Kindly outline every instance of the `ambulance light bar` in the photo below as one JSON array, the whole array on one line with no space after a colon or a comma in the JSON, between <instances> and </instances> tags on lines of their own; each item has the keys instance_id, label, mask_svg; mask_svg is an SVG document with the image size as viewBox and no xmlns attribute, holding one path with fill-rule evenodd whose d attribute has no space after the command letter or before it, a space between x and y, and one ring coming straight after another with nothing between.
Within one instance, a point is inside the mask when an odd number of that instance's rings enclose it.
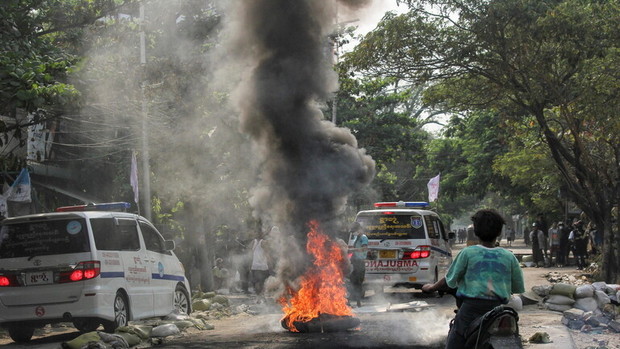
<instances>
[{"instance_id":1,"label":"ambulance light bar","mask_svg":"<svg viewBox=\"0 0 620 349\"><path fill-rule=\"evenodd\" d=\"M427 208L430 206L428 202L406 202L400 201L398 202L380 202L374 203L374 206L378 208L390 207L397 208L403 207L404 208Z\"/></svg>"},{"instance_id":2,"label":"ambulance light bar","mask_svg":"<svg viewBox=\"0 0 620 349\"><path fill-rule=\"evenodd\" d=\"M111 203L105 203L97 204L91 203L87 205L81 205L58 207L55 212L64 212L87 211L116 211L125 212L131 207L130 203L126 202L115 202Z\"/></svg>"}]
</instances>

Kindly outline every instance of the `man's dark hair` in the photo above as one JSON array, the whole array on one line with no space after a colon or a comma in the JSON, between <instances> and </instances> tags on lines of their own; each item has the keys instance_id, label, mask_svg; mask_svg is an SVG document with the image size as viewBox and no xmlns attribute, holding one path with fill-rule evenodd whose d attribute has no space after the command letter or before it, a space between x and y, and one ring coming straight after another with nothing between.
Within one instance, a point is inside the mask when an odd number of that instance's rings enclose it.
<instances>
[{"instance_id":1,"label":"man's dark hair","mask_svg":"<svg viewBox=\"0 0 620 349\"><path fill-rule=\"evenodd\" d=\"M474 228L475 235L482 241L491 242L501 235L501 232L505 221L499 213L492 209L484 209L476 212L471 218Z\"/></svg>"}]
</instances>

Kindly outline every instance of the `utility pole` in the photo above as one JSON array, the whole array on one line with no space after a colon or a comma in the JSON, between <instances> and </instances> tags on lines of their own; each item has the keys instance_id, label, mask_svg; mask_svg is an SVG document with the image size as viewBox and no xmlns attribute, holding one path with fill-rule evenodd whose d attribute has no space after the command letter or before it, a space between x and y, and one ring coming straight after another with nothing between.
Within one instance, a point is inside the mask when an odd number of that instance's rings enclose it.
<instances>
[{"instance_id":1,"label":"utility pole","mask_svg":"<svg viewBox=\"0 0 620 349\"><path fill-rule=\"evenodd\" d=\"M144 13L144 2L140 2L139 10L140 18L140 62L143 74L142 73L143 80L141 84L142 114L142 157L143 186L142 190L143 196L142 200L143 204L143 214L150 222L151 218L151 202L150 179L150 163L148 133L148 114L146 97L145 92L146 86L145 75L144 73L146 69L146 43L144 27L145 18Z\"/></svg>"}]
</instances>

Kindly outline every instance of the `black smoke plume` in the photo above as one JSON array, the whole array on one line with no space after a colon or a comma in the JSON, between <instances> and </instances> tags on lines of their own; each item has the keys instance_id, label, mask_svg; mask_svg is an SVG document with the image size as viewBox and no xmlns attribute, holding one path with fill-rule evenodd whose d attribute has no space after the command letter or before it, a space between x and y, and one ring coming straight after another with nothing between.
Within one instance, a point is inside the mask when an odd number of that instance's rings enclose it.
<instances>
[{"instance_id":1,"label":"black smoke plume","mask_svg":"<svg viewBox=\"0 0 620 349\"><path fill-rule=\"evenodd\" d=\"M317 220L327 234L334 234L341 226L339 220L349 195L367 185L374 178L375 165L370 156L357 147L357 141L348 129L338 127L326 120L319 106L329 100L337 88L337 77L334 71L328 36L335 28L337 3L333 0L251 0L236 1L231 13L234 17L233 36L234 44L229 52L242 62L245 68L235 101L240 111L242 130L254 139L260 160L260 180L252 195L251 202L257 216L279 226L282 234L288 238L284 244L287 251L280 262L294 268L280 271L280 276L290 280L303 271L302 249L310 220ZM352 8L363 5L369 1L346 0L339 3Z\"/></svg>"}]
</instances>

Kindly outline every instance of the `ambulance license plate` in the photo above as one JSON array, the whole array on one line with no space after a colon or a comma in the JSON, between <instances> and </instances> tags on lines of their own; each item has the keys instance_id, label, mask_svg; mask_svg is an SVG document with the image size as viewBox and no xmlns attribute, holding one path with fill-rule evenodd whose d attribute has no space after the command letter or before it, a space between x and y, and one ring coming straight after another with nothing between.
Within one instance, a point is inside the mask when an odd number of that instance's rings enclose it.
<instances>
[{"instance_id":1,"label":"ambulance license plate","mask_svg":"<svg viewBox=\"0 0 620 349\"><path fill-rule=\"evenodd\" d=\"M36 272L26 273L26 276L25 281L27 285L40 285L49 284L53 283L53 272L51 271L40 271Z\"/></svg>"},{"instance_id":2,"label":"ambulance license plate","mask_svg":"<svg viewBox=\"0 0 620 349\"><path fill-rule=\"evenodd\" d=\"M388 259L395 259L396 257L396 250L380 250L379 253L379 258Z\"/></svg>"}]
</instances>

